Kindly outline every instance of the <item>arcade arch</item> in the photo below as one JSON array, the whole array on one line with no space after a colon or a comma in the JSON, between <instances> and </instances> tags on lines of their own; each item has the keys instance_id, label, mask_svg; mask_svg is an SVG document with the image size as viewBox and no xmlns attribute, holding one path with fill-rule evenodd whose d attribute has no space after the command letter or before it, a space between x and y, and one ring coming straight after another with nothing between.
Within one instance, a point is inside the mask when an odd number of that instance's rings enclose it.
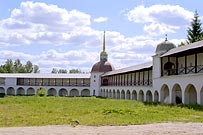
<instances>
[{"instance_id":1,"label":"arcade arch","mask_svg":"<svg viewBox=\"0 0 203 135\"><path fill-rule=\"evenodd\" d=\"M120 99L120 92L121 91L117 90L117 99Z\"/></svg>"},{"instance_id":2,"label":"arcade arch","mask_svg":"<svg viewBox=\"0 0 203 135\"><path fill-rule=\"evenodd\" d=\"M137 100L137 94L136 90L133 90L132 95L132 100Z\"/></svg>"},{"instance_id":3,"label":"arcade arch","mask_svg":"<svg viewBox=\"0 0 203 135\"><path fill-rule=\"evenodd\" d=\"M139 101L145 102L144 101L144 93L141 89L139 92Z\"/></svg>"},{"instance_id":4,"label":"arcade arch","mask_svg":"<svg viewBox=\"0 0 203 135\"><path fill-rule=\"evenodd\" d=\"M20 95L25 95L25 91L24 88L21 87L17 89L17 93L15 94Z\"/></svg>"},{"instance_id":5,"label":"arcade arch","mask_svg":"<svg viewBox=\"0 0 203 135\"><path fill-rule=\"evenodd\" d=\"M79 96L79 91L76 89L72 89L70 92L70 96Z\"/></svg>"},{"instance_id":6,"label":"arcade arch","mask_svg":"<svg viewBox=\"0 0 203 135\"><path fill-rule=\"evenodd\" d=\"M35 91L33 87L32 89L31 87L27 89L27 95L35 95Z\"/></svg>"},{"instance_id":7,"label":"arcade arch","mask_svg":"<svg viewBox=\"0 0 203 135\"><path fill-rule=\"evenodd\" d=\"M131 99L131 97L130 90L127 90L126 95L126 99Z\"/></svg>"},{"instance_id":8,"label":"arcade arch","mask_svg":"<svg viewBox=\"0 0 203 135\"><path fill-rule=\"evenodd\" d=\"M125 91L123 89L121 92L121 99L125 99Z\"/></svg>"},{"instance_id":9,"label":"arcade arch","mask_svg":"<svg viewBox=\"0 0 203 135\"><path fill-rule=\"evenodd\" d=\"M63 89L60 89L58 95L61 96L68 96L68 92L65 88L61 88Z\"/></svg>"},{"instance_id":10,"label":"arcade arch","mask_svg":"<svg viewBox=\"0 0 203 135\"><path fill-rule=\"evenodd\" d=\"M107 92L109 92L108 97L111 98L112 98L112 93L111 89Z\"/></svg>"},{"instance_id":11,"label":"arcade arch","mask_svg":"<svg viewBox=\"0 0 203 135\"><path fill-rule=\"evenodd\" d=\"M81 92L81 96L90 96L90 90L88 89L83 89Z\"/></svg>"},{"instance_id":12,"label":"arcade arch","mask_svg":"<svg viewBox=\"0 0 203 135\"><path fill-rule=\"evenodd\" d=\"M183 103L182 102L182 92L181 88L179 84L175 84L172 89L172 103L177 104Z\"/></svg>"},{"instance_id":13,"label":"arcade arch","mask_svg":"<svg viewBox=\"0 0 203 135\"><path fill-rule=\"evenodd\" d=\"M9 87L7 90L7 95L15 95L15 91L13 87Z\"/></svg>"},{"instance_id":14,"label":"arcade arch","mask_svg":"<svg viewBox=\"0 0 203 135\"><path fill-rule=\"evenodd\" d=\"M203 88L202 86L200 93L200 104L203 105Z\"/></svg>"},{"instance_id":15,"label":"arcade arch","mask_svg":"<svg viewBox=\"0 0 203 135\"><path fill-rule=\"evenodd\" d=\"M195 89L194 85L190 84L186 87L185 92L185 97L184 101L186 101L183 103L188 104L196 104L197 102L197 96L196 87Z\"/></svg>"},{"instance_id":16,"label":"arcade arch","mask_svg":"<svg viewBox=\"0 0 203 135\"><path fill-rule=\"evenodd\" d=\"M2 87L0 87L0 93L5 93L5 89Z\"/></svg>"},{"instance_id":17,"label":"arcade arch","mask_svg":"<svg viewBox=\"0 0 203 135\"><path fill-rule=\"evenodd\" d=\"M159 95L158 91L155 91L154 94L154 102L158 102L159 100Z\"/></svg>"},{"instance_id":18,"label":"arcade arch","mask_svg":"<svg viewBox=\"0 0 203 135\"><path fill-rule=\"evenodd\" d=\"M116 93L114 89L113 91L113 97L115 100L116 97Z\"/></svg>"},{"instance_id":19,"label":"arcade arch","mask_svg":"<svg viewBox=\"0 0 203 135\"><path fill-rule=\"evenodd\" d=\"M146 101L148 102L152 102L152 94L150 90L148 90L146 94Z\"/></svg>"},{"instance_id":20,"label":"arcade arch","mask_svg":"<svg viewBox=\"0 0 203 135\"><path fill-rule=\"evenodd\" d=\"M56 90L54 88L50 88L47 93L48 96L56 96L57 94Z\"/></svg>"},{"instance_id":21,"label":"arcade arch","mask_svg":"<svg viewBox=\"0 0 203 135\"><path fill-rule=\"evenodd\" d=\"M167 85L165 83L161 88L160 97L161 95L161 102L164 103L169 103L169 89Z\"/></svg>"}]
</instances>

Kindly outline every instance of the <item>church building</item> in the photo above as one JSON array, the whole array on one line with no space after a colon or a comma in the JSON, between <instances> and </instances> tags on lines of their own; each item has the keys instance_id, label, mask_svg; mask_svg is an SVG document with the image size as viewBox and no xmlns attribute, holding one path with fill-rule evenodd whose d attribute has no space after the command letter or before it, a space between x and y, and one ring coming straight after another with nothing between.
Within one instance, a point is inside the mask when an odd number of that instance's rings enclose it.
<instances>
[{"instance_id":1,"label":"church building","mask_svg":"<svg viewBox=\"0 0 203 135\"><path fill-rule=\"evenodd\" d=\"M199 104L203 105L203 41L196 42L185 46L177 47L166 38L162 43L158 44L154 55L151 62L149 62L125 68L115 70L112 64L108 60L108 55L106 51L105 33L104 31L103 40L103 49L100 55L100 60L92 66L90 74L45 74L41 73L37 74L0 74L0 93L4 93L7 95L35 95L40 87L46 88L46 94L50 96L98 96L117 99L136 100L144 102L157 102L173 104L183 103L186 104Z\"/></svg>"}]
</instances>

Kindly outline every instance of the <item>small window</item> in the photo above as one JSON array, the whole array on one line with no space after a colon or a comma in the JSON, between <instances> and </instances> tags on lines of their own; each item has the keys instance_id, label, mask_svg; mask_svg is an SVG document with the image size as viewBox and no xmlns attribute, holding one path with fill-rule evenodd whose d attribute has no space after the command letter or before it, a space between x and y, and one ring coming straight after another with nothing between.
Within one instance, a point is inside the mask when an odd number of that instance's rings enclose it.
<instances>
[{"instance_id":1,"label":"small window","mask_svg":"<svg viewBox=\"0 0 203 135\"><path fill-rule=\"evenodd\" d=\"M96 82L96 80L93 81Z\"/></svg>"},{"instance_id":2,"label":"small window","mask_svg":"<svg viewBox=\"0 0 203 135\"><path fill-rule=\"evenodd\" d=\"M95 96L95 90L93 90L93 96Z\"/></svg>"},{"instance_id":3,"label":"small window","mask_svg":"<svg viewBox=\"0 0 203 135\"><path fill-rule=\"evenodd\" d=\"M96 78L96 75L94 75L94 78Z\"/></svg>"}]
</instances>

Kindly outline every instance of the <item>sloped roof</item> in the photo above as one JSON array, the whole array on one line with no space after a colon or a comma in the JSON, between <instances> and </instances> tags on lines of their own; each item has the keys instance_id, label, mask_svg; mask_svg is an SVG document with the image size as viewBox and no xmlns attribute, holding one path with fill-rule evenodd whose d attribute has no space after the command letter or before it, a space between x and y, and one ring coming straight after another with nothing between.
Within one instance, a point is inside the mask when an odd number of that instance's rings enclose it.
<instances>
[{"instance_id":1,"label":"sloped roof","mask_svg":"<svg viewBox=\"0 0 203 135\"><path fill-rule=\"evenodd\" d=\"M203 40L201 41L197 41L199 42L192 43L188 45L183 46L175 48L174 48L170 50L166 53L161 56L162 57L168 56L174 54L175 54L189 50L195 49L198 48L203 47Z\"/></svg>"},{"instance_id":2,"label":"sloped roof","mask_svg":"<svg viewBox=\"0 0 203 135\"><path fill-rule=\"evenodd\" d=\"M33 73L23 73L25 74L17 73L2 73L1 72L0 77L15 78L90 78L90 74L59 74L43 73L35 73L37 74Z\"/></svg>"},{"instance_id":3,"label":"sloped roof","mask_svg":"<svg viewBox=\"0 0 203 135\"><path fill-rule=\"evenodd\" d=\"M148 62L146 63L145 63L133 66L129 67L116 70L104 73L102 76L106 76L118 74L129 72L134 71L136 71L148 68L152 67L152 62Z\"/></svg>"}]
</instances>

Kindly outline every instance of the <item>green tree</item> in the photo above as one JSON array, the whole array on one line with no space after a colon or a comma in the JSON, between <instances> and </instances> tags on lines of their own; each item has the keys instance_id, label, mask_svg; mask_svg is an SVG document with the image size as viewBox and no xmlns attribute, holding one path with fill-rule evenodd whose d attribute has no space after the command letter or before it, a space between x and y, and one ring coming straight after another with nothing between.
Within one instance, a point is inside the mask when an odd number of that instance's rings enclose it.
<instances>
[{"instance_id":1,"label":"green tree","mask_svg":"<svg viewBox=\"0 0 203 135\"><path fill-rule=\"evenodd\" d=\"M51 73L56 74L58 73L58 70L55 68L53 68L51 72Z\"/></svg>"},{"instance_id":2,"label":"green tree","mask_svg":"<svg viewBox=\"0 0 203 135\"><path fill-rule=\"evenodd\" d=\"M25 67L26 72L28 73L32 73L33 71L33 63L32 65L31 61L27 61Z\"/></svg>"},{"instance_id":3,"label":"green tree","mask_svg":"<svg viewBox=\"0 0 203 135\"><path fill-rule=\"evenodd\" d=\"M69 70L69 73L82 73L81 70L77 69L73 69Z\"/></svg>"},{"instance_id":4,"label":"green tree","mask_svg":"<svg viewBox=\"0 0 203 135\"><path fill-rule=\"evenodd\" d=\"M10 59L8 59L5 64L4 66L3 64L3 66L5 73L14 73L14 65L12 60Z\"/></svg>"},{"instance_id":5,"label":"green tree","mask_svg":"<svg viewBox=\"0 0 203 135\"><path fill-rule=\"evenodd\" d=\"M60 69L59 68L58 73L63 73L61 74L67 73L67 70L65 69Z\"/></svg>"},{"instance_id":6,"label":"green tree","mask_svg":"<svg viewBox=\"0 0 203 135\"><path fill-rule=\"evenodd\" d=\"M191 24L191 27L188 28L187 33L188 33L187 38L189 43L197 42L198 41L203 40L203 31L201 27L201 24L198 13L196 12L198 11L195 11L194 15L194 19L193 17Z\"/></svg>"},{"instance_id":7,"label":"green tree","mask_svg":"<svg viewBox=\"0 0 203 135\"><path fill-rule=\"evenodd\" d=\"M1 65L0 68L0 73L33 73L31 72L35 73L39 73L40 71L39 72L39 67L36 65L32 66L34 65L29 61L27 61L25 65L22 64L20 60L21 59L17 59L13 62L11 59L7 59L7 60L4 65Z\"/></svg>"},{"instance_id":8,"label":"green tree","mask_svg":"<svg viewBox=\"0 0 203 135\"><path fill-rule=\"evenodd\" d=\"M42 87L39 87L37 91L37 96L43 97L41 96L46 96L46 89Z\"/></svg>"},{"instance_id":9,"label":"green tree","mask_svg":"<svg viewBox=\"0 0 203 135\"><path fill-rule=\"evenodd\" d=\"M33 73L39 73L40 71L38 65L34 65L33 68Z\"/></svg>"}]
</instances>

